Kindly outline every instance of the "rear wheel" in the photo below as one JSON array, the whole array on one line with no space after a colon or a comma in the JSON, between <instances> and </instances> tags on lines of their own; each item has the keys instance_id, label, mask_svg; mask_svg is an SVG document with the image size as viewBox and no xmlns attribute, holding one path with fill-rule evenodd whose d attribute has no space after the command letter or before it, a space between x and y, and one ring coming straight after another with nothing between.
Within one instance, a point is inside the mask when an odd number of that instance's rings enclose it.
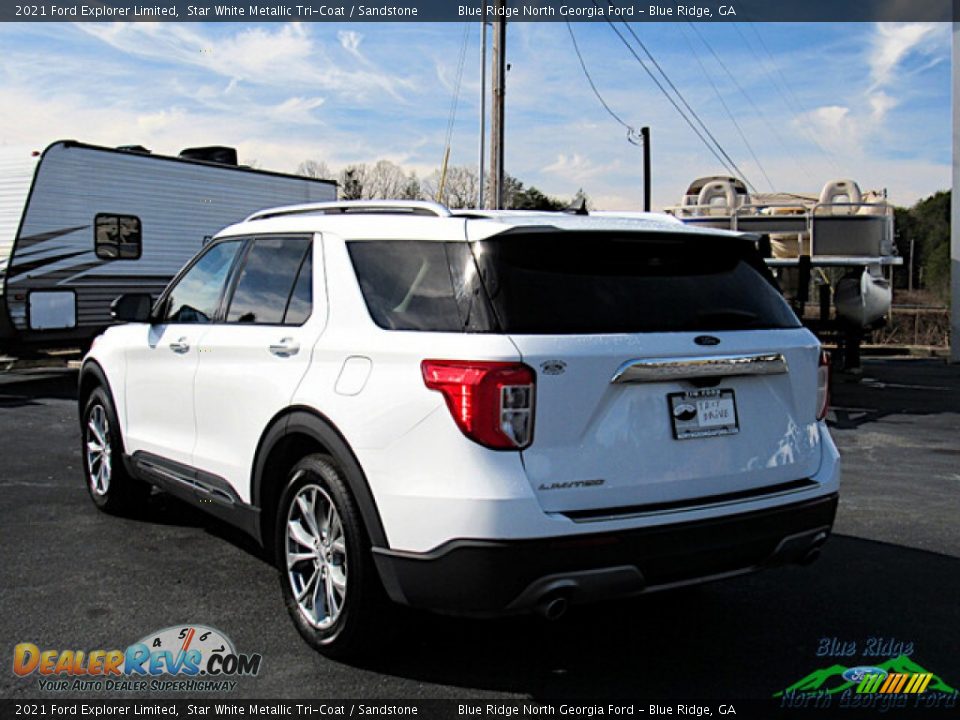
<instances>
[{"instance_id":1,"label":"rear wheel","mask_svg":"<svg viewBox=\"0 0 960 720\"><path fill-rule=\"evenodd\" d=\"M331 456L316 454L305 457L292 470L277 508L275 545L276 557L285 604L301 636L316 649L329 657L343 658L356 656L380 626L386 602L374 565L369 542L355 502L339 466Z\"/></svg>"},{"instance_id":2,"label":"rear wheel","mask_svg":"<svg viewBox=\"0 0 960 720\"><path fill-rule=\"evenodd\" d=\"M127 473L122 461L122 445L119 433L119 427L111 400L105 391L98 387L91 394L84 408L82 430L82 450L84 471L88 493L93 501L101 510L114 514L131 515L141 510L150 492L150 487Z\"/></svg>"}]
</instances>

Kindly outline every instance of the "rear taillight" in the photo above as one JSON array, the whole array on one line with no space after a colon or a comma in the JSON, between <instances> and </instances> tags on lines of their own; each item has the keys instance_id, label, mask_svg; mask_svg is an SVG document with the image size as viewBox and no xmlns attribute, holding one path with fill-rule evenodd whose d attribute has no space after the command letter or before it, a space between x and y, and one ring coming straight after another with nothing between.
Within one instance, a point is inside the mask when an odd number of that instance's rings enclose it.
<instances>
[{"instance_id":1,"label":"rear taillight","mask_svg":"<svg viewBox=\"0 0 960 720\"><path fill-rule=\"evenodd\" d=\"M821 351L819 361L818 371L817 398L817 420L825 420L828 411L830 395L829 389L830 379L830 357L829 353L825 351Z\"/></svg>"},{"instance_id":2,"label":"rear taillight","mask_svg":"<svg viewBox=\"0 0 960 720\"><path fill-rule=\"evenodd\" d=\"M535 388L535 373L531 368L521 363L477 361L439 360L424 360L421 365L424 381L427 387L442 393L452 417L461 431L469 438L485 446L496 449L522 449L530 445L533 437Z\"/></svg>"}]
</instances>

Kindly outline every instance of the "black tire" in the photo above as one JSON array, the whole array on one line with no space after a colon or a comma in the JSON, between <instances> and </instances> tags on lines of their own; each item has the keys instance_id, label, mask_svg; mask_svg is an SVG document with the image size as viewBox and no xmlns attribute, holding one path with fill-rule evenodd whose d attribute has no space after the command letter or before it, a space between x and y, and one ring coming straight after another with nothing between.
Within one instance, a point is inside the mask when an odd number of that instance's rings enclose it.
<instances>
[{"instance_id":1,"label":"black tire","mask_svg":"<svg viewBox=\"0 0 960 720\"><path fill-rule=\"evenodd\" d=\"M99 387L91 392L83 409L81 429L81 444L82 464L87 491L96 506L107 513L126 516L135 516L142 512L151 490L150 486L129 475L122 460L123 445L119 430L119 425L111 398L103 388ZM94 447L102 448L98 453Z\"/></svg>"},{"instance_id":2,"label":"black tire","mask_svg":"<svg viewBox=\"0 0 960 720\"><path fill-rule=\"evenodd\" d=\"M299 461L291 471L277 507L274 536L277 567L285 605L300 635L314 648L328 657L339 659L358 658L376 634L382 630L387 601L376 571L369 541L359 510L338 463L328 455L312 454ZM287 526L293 521L306 533L296 541ZM304 506L298 498L314 509L313 515L316 525L311 529ZM332 504L336 517L325 527L326 507ZM306 556L288 565L289 551ZM300 588L302 601L297 599L295 587ZM327 601L328 592L334 593L332 602ZM310 582L311 572L316 575L312 586ZM342 584L342 596L336 589ZM320 598L321 581L324 597ZM341 530L337 534L337 518Z\"/></svg>"}]
</instances>

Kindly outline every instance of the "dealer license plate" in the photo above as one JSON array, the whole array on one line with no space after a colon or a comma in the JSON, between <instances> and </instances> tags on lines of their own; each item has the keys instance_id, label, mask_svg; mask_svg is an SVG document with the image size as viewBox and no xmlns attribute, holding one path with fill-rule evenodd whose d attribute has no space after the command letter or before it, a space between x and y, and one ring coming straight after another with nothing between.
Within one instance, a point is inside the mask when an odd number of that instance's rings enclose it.
<instances>
[{"instance_id":1,"label":"dealer license plate","mask_svg":"<svg viewBox=\"0 0 960 720\"><path fill-rule=\"evenodd\" d=\"M734 391L730 389L711 388L668 394L668 399L674 438L678 440L735 434L739 432L739 425Z\"/></svg>"}]
</instances>

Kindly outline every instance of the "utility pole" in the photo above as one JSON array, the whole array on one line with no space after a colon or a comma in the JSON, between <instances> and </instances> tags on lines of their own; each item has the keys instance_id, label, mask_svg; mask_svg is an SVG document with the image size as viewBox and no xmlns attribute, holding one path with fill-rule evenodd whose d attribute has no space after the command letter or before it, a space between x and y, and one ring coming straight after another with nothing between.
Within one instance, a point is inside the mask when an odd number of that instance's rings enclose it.
<instances>
[{"instance_id":1,"label":"utility pole","mask_svg":"<svg viewBox=\"0 0 960 720\"><path fill-rule=\"evenodd\" d=\"M643 194L643 206L644 212L650 212L651 208L651 185L650 168L651 164L650 159L650 128L646 126L641 128L641 133L643 148L643 181L644 185Z\"/></svg>"},{"instance_id":2,"label":"utility pole","mask_svg":"<svg viewBox=\"0 0 960 720\"><path fill-rule=\"evenodd\" d=\"M492 47L493 61L492 84L493 90L491 128L491 155L490 168L492 187L490 202L493 209L503 209L504 193L504 113L506 62L506 21L503 19L505 0L496 0L496 18L493 22L493 43Z\"/></svg>"},{"instance_id":3,"label":"utility pole","mask_svg":"<svg viewBox=\"0 0 960 720\"><path fill-rule=\"evenodd\" d=\"M481 55L480 60L481 76L480 81L479 142L478 175L479 180L477 208L482 210L485 206L485 164L486 106L487 78L486 69L487 34L486 6L485 1L481 0L481 32L480 43Z\"/></svg>"}]
</instances>

